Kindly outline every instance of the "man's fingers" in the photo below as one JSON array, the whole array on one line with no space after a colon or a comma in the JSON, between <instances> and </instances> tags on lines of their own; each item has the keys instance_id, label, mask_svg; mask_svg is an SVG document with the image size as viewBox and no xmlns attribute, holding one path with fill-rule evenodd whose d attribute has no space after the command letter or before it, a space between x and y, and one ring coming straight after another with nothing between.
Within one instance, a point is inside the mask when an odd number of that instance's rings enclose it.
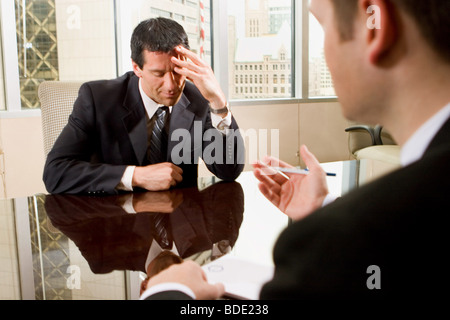
<instances>
[{"instance_id":1,"label":"man's fingers","mask_svg":"<svg viewBox=\"0 0 450 320\"><path fill-rule=\"evenodd\" d=\"M182 46L179 46L175 48L178 53L188 58L194 63L198 65L203 66L205 65L205 62L201 59L195 54L191 51L187 49Z\"/></svg>"},{"instance_id":2,"label":"man's fingers","mask_svg":"<svg viewBox=\"0 0 450 320\"><path fill-rule=\"evenodd\" d=\"M178 66L175 68L175 72L179 73L182 72L190 71L193 73L200 73L202 68L197 65L188 61L184 61L179 59L175 57L172 57L172 62Z\"/></svg>"},{"instance_id":3,"label":"man's fingers","mask_svg":"<svg viewBox=\"0 0 450 320\"><path fill-rule=\"evenodd\" d=\"M266 156L263 160L263 164L264 163L269 166L274 167L293 168L293 166L281 160L270 156Z\"/></svg>"},{"instance_id":4,"label":"man's fingers","mask_svg":"<svg viewBox=\"0 0 450 320\"><path fill-rule=\"evenodd\" d=\"M221 283L217 283L213 285L212 284L213 292L213 299L216 299L224 295L225 291L225 286Z\"/></svg>"},{"instance_id":5,"label":"man's fingers","mask_svg":"<svg viewBox=\"0 0 450 320\"><path fill-rule=\"evenodd\" d=\"M323 171L323 170L319 162L315 156L311 153L305 145L303 145L300 150L301 156L307 167L310 171Z\"/></svg>"},{"instance_id":6,"label":"man's fingers","mask_svg":"<svg viewBox=\"0 0 450 320\"><path fill-rule=\"evenodd\" d=\"M257 174L258 174L257 179L259 175L264 176L268 176L278 184L281 185L285 183L288 179L286 178L285 174L280 174L280 172L261 162L258 163L254 165L255 169L260 169Z\"/></svg>"},{"instance_id":7,"label":"man's fingers","mask_svg":"<svg viewBox=\"0 0 450 320\"><path fill-rule=\"evenodd\" d=\"M261 182L258 186L261 193L273 204L277 207L279 206L280 200L280 196L274 192L264 184L262 183Z\"/></svg>"},{"instance_id":8,"label":"man's fingers","mask_svg":"<svg viewBox=\"0 0 450 320\"><path fill-rule=\"evenodd\" d=\"M279 193L281 189L281 185L285 183L288 179L280 174L278 173L274 175L268 175L264 173L261 169L255 169L254 174L257 179L262 183L266 185L269 189L273 190L273 192Z\"/></svg>"}]
</instances>

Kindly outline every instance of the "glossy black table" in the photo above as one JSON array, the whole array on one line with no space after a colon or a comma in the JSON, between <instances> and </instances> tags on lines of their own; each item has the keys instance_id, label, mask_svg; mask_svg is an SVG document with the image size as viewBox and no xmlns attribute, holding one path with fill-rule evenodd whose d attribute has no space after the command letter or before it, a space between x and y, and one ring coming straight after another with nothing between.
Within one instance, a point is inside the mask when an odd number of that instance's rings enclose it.
<instances>
[{"instance_id":1,"label":"glossy black table","mask_svg":"<svg viewBox=\"0 0 450 320\"><path fill-rule=\"evenodd\" d=\"M272 264L272 248L279 234L289 223L289 219L260 194L252 172L245 172L233 183L222 182L214 177L200 178L196 187L172 190L167 192L148 192L99 197L40 194L24 198L0 200L0 300L138 300L140 283L146 275L146 266L149 262L149 251L155 241L162 247L158 227L160 218L165 219L165 230L177 255L186 260L193 260L203 265L225 254L235 255L262 264ZM370 161L348 161L323 164L326 170L336 173L336 177L327 177L331 193L340 195L392 169L391 165Z\"/></svg>"}]
</instances>

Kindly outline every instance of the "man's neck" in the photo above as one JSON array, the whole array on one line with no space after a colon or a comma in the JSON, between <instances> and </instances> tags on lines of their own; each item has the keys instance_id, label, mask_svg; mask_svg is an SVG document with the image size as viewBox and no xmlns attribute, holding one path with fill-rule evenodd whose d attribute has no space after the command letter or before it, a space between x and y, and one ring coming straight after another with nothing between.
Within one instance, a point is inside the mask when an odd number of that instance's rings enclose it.
<instances>
[{"instance_id":1,"label":"man's neck","mask_svg":"<svg viewBox=\"0 0 450 320\"><path fill-rule=\"evenodd\" d=\"M423 66L417 73L405 73L399 76L410 80L404 81L404 85L396 88L397 93L390 102L390 114L385 117L384 125L394 138L399 145L404 145L413 134L426 122L450 103L450 66L444 64Z\"/></svg>"}]
</instances>

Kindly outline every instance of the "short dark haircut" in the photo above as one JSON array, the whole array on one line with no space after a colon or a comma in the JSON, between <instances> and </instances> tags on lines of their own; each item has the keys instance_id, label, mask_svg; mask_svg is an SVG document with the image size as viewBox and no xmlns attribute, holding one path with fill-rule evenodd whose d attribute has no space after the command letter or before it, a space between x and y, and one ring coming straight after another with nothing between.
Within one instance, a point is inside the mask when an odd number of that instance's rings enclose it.
<instances>
[{"instance_id":1,"label":"short dark haircut","mask_svg":"<svg viewBox=\"0 0 450 320\"><path fill-rule=\"evenodd\" d=\"M135 28L131 40L131 58L141 69L145 63L143 53L145 49L151 52L158 52L169 53L173 51L177 46L181 45L190 50L188 37L183 27L175 21L167 18L157 17L159 18L154 18L143 21Z\"/></svg>"},{"instance_id":2,"label":"short dark haircut","mask_svg":"<svg viewBox=\"0 0 450 320\"><path fill-rule=\"evenodd\" d=\"M450 28L450 1L446 0L388 0L399 9L410 15L416 22L418 28L426 40L430 45L446 62L450 63ZM333 3L338 21L338 29L342 39L347 40L353 36L353 24L357 9L357 0L329 0Z\"/></svg>"}]
</instances>

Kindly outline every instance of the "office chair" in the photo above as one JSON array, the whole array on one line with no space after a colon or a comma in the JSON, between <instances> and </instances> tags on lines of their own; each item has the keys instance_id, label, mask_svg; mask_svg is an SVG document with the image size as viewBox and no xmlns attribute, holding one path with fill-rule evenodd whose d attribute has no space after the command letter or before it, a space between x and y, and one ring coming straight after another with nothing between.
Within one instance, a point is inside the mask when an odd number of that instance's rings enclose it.
<instances>
[{"instance_id":1,"label":"office chair","mask_svg":"<svg viewBox=\"0 0 450 320\"><path fill-rule=\"evenodd\" d=\"M44 147L45 156L47 156L56 140L64 127L67 123L69 116L72 111L74 103L78 95L78 92L82 82L44 81L46 82L41 83L38 89L38 96L41 103L42 125L43 129Z\"/></svg>"},{"instance_id":2,"label":"office chair","mask_svg":"<svg viewBox=\"0 0 450 320\"><path fill-rule=\"evenodd\" d=\"M349 144L348 142L349 149L354 158L358 160L367 159L371 159L391 163L396 165L400 164L400 148L388 132L379 125L374 126L362 125L354 125L344 130L349 133Z\"/></svg>"}]
</instances>

